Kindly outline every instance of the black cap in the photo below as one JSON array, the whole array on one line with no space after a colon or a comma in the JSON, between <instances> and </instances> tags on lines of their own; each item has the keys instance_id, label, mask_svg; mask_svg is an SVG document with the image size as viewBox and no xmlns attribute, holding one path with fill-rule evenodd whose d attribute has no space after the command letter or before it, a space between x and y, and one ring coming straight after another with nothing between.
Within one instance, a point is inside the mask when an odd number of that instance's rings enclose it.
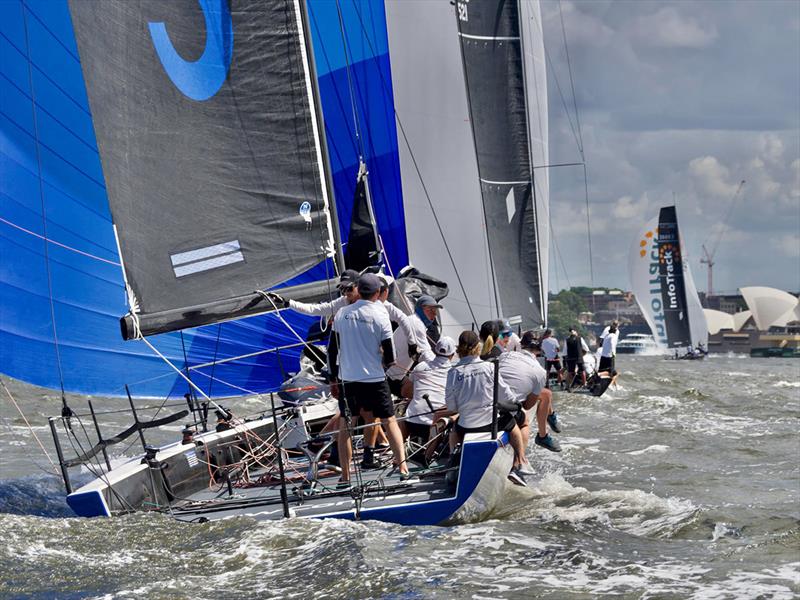
<instances>
[{"instance_id":1,"label":"black cap","mask_svg":"<svg viewBox=\"0 0 800 600\"><path fill-rule=\"evenodd\" d=\"M359 273L352 269L347 269L341 273L338 285L336 286L340 288L353 286L357 284L359 277Z\"/></svg>"}]
</instances>

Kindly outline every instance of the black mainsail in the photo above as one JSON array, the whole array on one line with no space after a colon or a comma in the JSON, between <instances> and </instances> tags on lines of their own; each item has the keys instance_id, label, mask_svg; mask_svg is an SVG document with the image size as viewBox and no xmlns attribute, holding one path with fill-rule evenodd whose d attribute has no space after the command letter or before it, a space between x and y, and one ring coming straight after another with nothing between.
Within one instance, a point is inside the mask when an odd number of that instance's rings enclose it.
<instances>
[{"instance_id":1,"label":"black mainsail","mask_svg":"<svg viewBox=\"0 0 800 600\"><path fill-rule=\"evenodd\" d=\"M546 311L546 281L542 282L541 248L537 233L536 215L529 131L524 52L518 0L459 0L456 12L472 130L476 153L497 304L501 315L507 317L521 317L522 327L542 325Z\"/></svg>"},{"instance_id":2,"label":"black mainsail","mask_svg":"<svg viewBox=\"0 0 800 600\"><path fill-rule=\"evenodd\" d=\"M70 6L129 293L132 313L123 319L123 336L129 338L196 326L263 312L272 308L255 290L290 284L281 292L290 297L313 297L326 287L341 259L322 128L319 123L316 83L301 0L243 0L229 6L227 0L174 0L165 3L141 0L71 1Z\"/></svg>"},{"instance_id":3,"label":"black mainsail","mask_svg":"<svg viewBox=\"0 0 800 600\"><path fill-rule=\"evenodd\" d=\"M674 348L692 346L684 271L675 205L660 208L657 234L658 248L658 265L660 288L668 348Z\"/></svg>"}]
</instances>

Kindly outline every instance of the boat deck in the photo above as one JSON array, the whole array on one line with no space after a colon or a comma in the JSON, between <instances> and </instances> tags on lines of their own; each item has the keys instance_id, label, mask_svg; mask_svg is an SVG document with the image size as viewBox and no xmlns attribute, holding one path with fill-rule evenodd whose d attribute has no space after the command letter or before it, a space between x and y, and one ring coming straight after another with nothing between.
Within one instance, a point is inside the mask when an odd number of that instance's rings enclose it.
<instances>
[{"instance_id":1,"label":"boat deck","mask_svg":"<svg viewBox=\"0 0 800 600\"><path fill-rule=\"evenodd\" d=\"M287 481L286 487L287 503L290 516L306 517L347 516L356 517L356 508L360 512L373 508L383 508L427 501L452 499L456 492L455 486L448 483L445 477L447 469L446 465L437 465L424 469L411 467L416 479L412 483L400 481L400 474L389 467L352 473L352 483L349 489L336 488L340 475L333 471L323 471L313 491L302 485L302 478L297 478L297 482ZM172 506L171 514L178 519L188 521L221 519L234 516L247 516L261 520L281 519L284 515L284 506L281 496L281 486L279 482L271 482L252 485L248 487L220 485L194 493ZM260 474L256 473L250 478L256 480Z\"/></svg>"}]
</instances>

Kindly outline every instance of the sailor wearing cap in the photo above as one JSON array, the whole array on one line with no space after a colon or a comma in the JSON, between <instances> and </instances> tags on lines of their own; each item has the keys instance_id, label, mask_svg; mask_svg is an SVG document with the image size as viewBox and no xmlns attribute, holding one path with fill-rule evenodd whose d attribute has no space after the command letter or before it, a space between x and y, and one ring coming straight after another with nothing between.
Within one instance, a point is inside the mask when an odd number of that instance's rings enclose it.
<instances>
[{"instance_id":1,"label":"sailor wearing cap","mask_svg":"<svg viewBox=\"0 0 800 600\"><path fill-rule=\"evenodd\" d=\"M435 356L432 350L428 333L428 329L436 320L440 306L432 296L422 295L417 299L414 314L409 317L413 338L408 336L406 332L398 328L394 335L394 343L397 354L395 364L387 372L390 388L394 394L400 396L402 391L402 383L409 371L413 368L415 361L431 361ZM412 356L415 347L418 351L418 356Z\"/></svg>"},{"instance_id":2,"label":"sailor wearing cap","mask_svg":"<svg viewBox=\"0 0 800 600\"><path fill-rule=\"evenodd\" d=\"M521 351L520 338L513 330L508 320L501 320L500 323L499 337L497 342L504 352L515 351Z\"/></svg>"},{"instance_id":3,"label":"sailor wearing cap","mask_svg":"<svg viewBox=\"0 0 800 600\"><path fill-rule=\"evenodd\" d=\"M412 398L406 409L406 420L400 424L405 437L413 436L428 440L429 432L434 420L434 412L445 409L445 390L448 373L452 365L451 361L456 351L455 341L447 336L442 336L434 346L435 358L419 363L411 372L403 385L403 396Z\"/></svg>"},{"instance_id":4,"label":"sailor wearing cap","mask_svg":"<svg viewBox=\"0 0 800 600\"><path fill-rule=\"evenodd\" d=\"M384 373L384 367L394 363L394 352L392 342L392 328L388 314L382 303L378 301L381 283L376 275L368 273L361 276L358 281L359 300L339 310L334 318L329 357L332 376L341 378L339 405L341 415L338 439L342 484L348 484L350 477L350 462L352 458L352 447L347 420L348 413L354 416L361 414L366 423L371 423L375 417L380 418L387 430L387 434L394 458L403 479L409 479L401 434L394 416L394 407Z\"/></svg>"},{"instance_id":5,"label":"sailor wearing cap","mask_svg":"<svg viewBox=\"0 0 800 600\"><path fill-rule=\"evenodd\" d=\"M533 408L538 403L536 416L538 428L535 443L553 452L561 452L560 444L547 433L548 422L553 431L557 433L561 431L557 416L552 410L552 392L546 387L547 375L534 354L540 347L533 331L526 331L520 341L521 351L503 353L499 360L499 373L521 403L521 407L527 411ZM528 445L530 430L526 419L525 424L520 426L525 448ZM533 474L528 463L524 460L517 474L522 477Z\"/></svg>"},{"instance_id":6,"label":"sailor wearing cap","mask_svg":"<svg viewBox=\"0 0 800 600\"><path fill-rule=\"evenodd\" d=\"M333 317L338 310L354 302L360 298L357 289L359 273L351 268L342 272L337 288L342 296L331 301L319 303L306 303L284 298L275 292L267 292L267 296L275 303L278 308L290 308L302 314L313 316L322 316Z\"/></svg>"}]
</instances>

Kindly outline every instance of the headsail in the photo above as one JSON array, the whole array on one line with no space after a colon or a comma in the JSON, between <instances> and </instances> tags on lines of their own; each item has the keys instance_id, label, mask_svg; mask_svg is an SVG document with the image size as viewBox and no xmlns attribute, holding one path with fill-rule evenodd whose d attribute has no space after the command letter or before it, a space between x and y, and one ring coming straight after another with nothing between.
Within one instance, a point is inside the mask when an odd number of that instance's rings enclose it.
<instances>
[{"instance_id":1,"label":"headsail","mask_svg":"<svg viewBox=\"0 0 800 600\"><path fill-rule=\"evenodd\" d=\"M470 116L456 15L459 8L446 0L421 3L396 1L386 3L387 23L397 117L401 127L398 132L401 170L410 262L423 271L435 274L449 283L449 293L442 312L443 328L456 337L461 330L488 319L517 314L512 304L497 305L493 274L498 256L489 257L481 187ZM524 17L520 29L524 52L527 130L520 133L528 139L532 165L543 167L548 164L548 121L545 61L539 1L523 0L519 8ZM534 170L539 260L539 279L546 291L548 254L548 206L549 188L546 168ZM533 298L537 315L541 304L540 293L532 288L517 290L508 286L500 292L505 299L518 298L524 307L532 306L527 299ZM525 278L518 258L510 264L512 269L518 269L517 280L524 283ZM508 228L507 192L501 199L503 218ZM535 256L536 248L530 246L521 249L524 260ZM516 247L521 241L516 231L507 240Z\"/></svg>"},{"instance_id":2,"label":"headsail","mask_svg":"<svg viewBox=\"0 0 800 600\"><path fill-rule=\"evenodd\" d=\"M238 2L230 11L225 0L184 1L165 3L119 1L98 3L74 1L70 4L111 206L128 284L139 309L134 322L127 320L126 337L137 324L144 335L205 324L266 311L270 306L252 291L288 283L305 284L298 294L313 295L309 281L329 280L335 274L328 258L337 246L324 157L324 133L318 125L314 76L307 52L301 2L288 0ZM201 57L191 63L181 56ZM310 278L302 274L317 267Z\"/></svg>"},{"instance_id":3,"label":"headsail","mask_svg":"<svg viewBox=\"0 0 800 600\"><path fill-rule=\"evenodd\" d=\"M502 317L521 316L523 328L541 324L546 320L547 282L543 279L542 250L543 241L540 237L534 182L529 105L529 78L536 78L525 58L527 47L522 27L530 25L522 16L524 2L512 0L457 1L456 11L470 117L476 153L496 298Z\"/></svg>"},{"instance_id":4,"label":"headsail","mask_svg":"<svg viewBox=\"0 0 800 600\"><path fill-rule=\"evenodd\" d=\"M658 219L647 224L640 236L635 239L632 245L629 258L629 270L632 289L642 312L659 345L670 348L691 347L699 343L707 343L707 330L702 323L704 317L688 265L684 260L678 227L675 206L661 207Z\"/></svg>"}]
</instances>

